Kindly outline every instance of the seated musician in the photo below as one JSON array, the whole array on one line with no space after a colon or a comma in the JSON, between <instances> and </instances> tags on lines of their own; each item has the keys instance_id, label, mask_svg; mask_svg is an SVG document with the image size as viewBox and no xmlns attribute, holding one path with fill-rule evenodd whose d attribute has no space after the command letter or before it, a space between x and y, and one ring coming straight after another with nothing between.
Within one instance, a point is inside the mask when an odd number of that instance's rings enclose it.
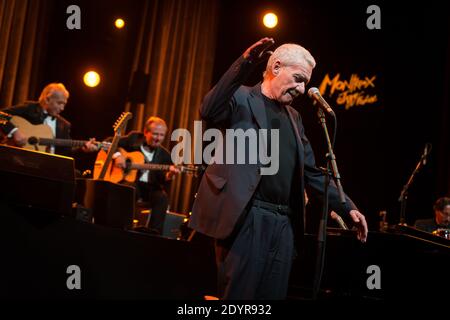
<instances>
[{"instance_id":1,"label":"seated musician","mask_svg":"<svg viewBox=\"0 0 450 320\"><path fill-rule=\"evenodd\" d=\"M424 219L416 220L415 224L415 228L428 232L432 233L440 229L450 229L450 197L440 197L435 203L433 207L434 211L434 218L428 219Z\"/></svg>"},{"instance_id":2,"label":"seated musician","mask_svg":"<svg viewBox=\"0 0 450 320\"><path fill-rule=\"evenodd\" d=\"M150 232L154 234L161 235L163 231L164 223L169 202L168 195L171 180L180 172L175 166L171 165L169 171L153 171L145 170L139 171L135 183L138 206L142 203L148 204L151 213L149 225ZM152 116L146 122L143 134L136 131L131 132L126 136L121 138L119 142L119 147L123 148L127 152L133 152L138 151L144 155L145 163L164 164L172 164L170 152L161 145L164 140L167 133L167 126L164 120L158 117ZM125 157L119 153L114 154L115 166L125 167Z\"/></svg>"},{"instance_id":3,"label":"seated musician","mask_svg":"<svg viewBox=\"0 0 450 320\"><path fill-rule=\"evenodd\" d=\"M49 83L42 91L38 101L30 101L20 105L1 110L10 115L20 116L34 125L39 125L44 124L48 125L53 133L53 137L61 139L70 139L70 134L71 124L59 114L64 110L70 94L62 83ZM15 127L13 123L8 122L0 126L1 131L17 146L24 146L28 138L28 134L19 128ZM85 152L97 151L97 146L93 138L91 139L80 149ZM52 146L49 152L58 154L69 155L72 150L66 147L56 148Z\"/></svg>"}]
</instances>

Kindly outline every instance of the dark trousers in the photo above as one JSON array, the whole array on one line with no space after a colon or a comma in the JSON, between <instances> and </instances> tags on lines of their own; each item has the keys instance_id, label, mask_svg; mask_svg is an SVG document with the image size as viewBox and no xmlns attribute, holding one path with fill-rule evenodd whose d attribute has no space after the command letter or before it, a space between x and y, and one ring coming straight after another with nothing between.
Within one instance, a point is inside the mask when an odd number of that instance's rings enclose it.
<instances>
[{"instance_id":1,"label":"dark trousers","mask_svg":"<svg viewBox=\"0 0 450 320\"><path fill-rule=\"evenodd\" d=\"M290 272L294 255L294 238L290 219L286 213L281 214L278 210L253 205L248 211L238 231L228 239L216 241L216 259L218 270L218 286L219 294L222 299L286 299Z\"/></svg>"},{"instance_id":2,"label":"dark trousers","mask_svg":"<svg viewBox=\"0 0 450 320\"><path fill-rule=\"evenodd\" d=\"M162 235L163 234L165 218L166 218L166 212L168 207L169 201L167 193L163 190L155 188L150 185L146 183L138 183L137 194L144 202L148 203L148 209L151 210L151 214L149 223L148 227L153 233Z\"/></svg>"}]
</instances>

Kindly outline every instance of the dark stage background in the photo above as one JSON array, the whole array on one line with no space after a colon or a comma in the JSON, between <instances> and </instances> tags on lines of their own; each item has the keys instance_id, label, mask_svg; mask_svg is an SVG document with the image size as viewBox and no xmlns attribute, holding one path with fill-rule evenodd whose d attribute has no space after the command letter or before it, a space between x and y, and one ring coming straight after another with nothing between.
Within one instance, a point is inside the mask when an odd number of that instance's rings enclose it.
<instances>
[{"instance_id":1,"label":"dark stage background","mask_svg":"<svg viewBox=\"0 0 450 320\"><path fill-rule=\"evenodd\" d=\"M311 51L317 63L310 85L319 87L326 73L332 77L340 72L342 80L349 80L352 74L357 74L361 77L377 75L371 92L378 97L378 102L348 109L336 104L336 95L329 97L329 90L324 96L337 113L338 127L335 151L345 190L368 217L371 230L378 227L378 212L385 209L390 223L398 223L400 207L397 201L401 190L415 167L422 153L426 142L433 143L433 148L429 162L417 176L410 190L406 217L408 223L413 223L416 218L432 216L432 203L438 197L448 195L449 177L449 132L448 120L449 26L448 11L433 1L424 6L384 2L350 1L277 1L273 8L279 15L281 21L277 29L269 32L259 26L256 22L271 2L249 1L242 3L233 1L222 5L214 78L216 82L234 58L238 56L247 45L266 35L274 38L277 44L293 42L302 44ZM294 104L302 115L307 135L313 146L318 164L325 165L325 141L317 119L316 112L308 98L304 96ZM366 28L366 8L371 4L378 4L381 9L381 30L370 30ZM259 78L259 73L249 83L254 84ZM240 18L229 19L238 14ZM328 121L330 130L333 122Z\"/></svg>"},{"instance_id":2,"label":"dark stage background","mask_svg":"<svg viewBox=\"0 0 450 320\"><path fill-rule=\"evenodd\" d=\"M449 13L439 1L427 1L426 5L414 5L408 2L392 4L386 1L248 1L225 0L217 1L218 7L215 23L217 28L213 70L211 87L235 59L249 46L264 36L274 37L277 45L287 42L300 43L311 51L318 63L309 86L319 87L327 74L332 79L339 73L341 80L348 80L355 74L362 78L375 76L374 87L357 91L377 98L375 102L347 108L337 103L337 93L330 95L329 89L323 94L337 112L338 126L335 150L344 188L367 217L372 230L378 228L378 211L386 210L390 223L397 223L400 209L397 200L401 190L422 154L426 142L432 143L433 147L428 163L417 176L410 190L407 209L407 222L412 224L416 218L432 217L432 204L439 196L449 195L450 177L448 168L449 160ZM30 90L29 99L36 99L43 86L49 82L64 82L72 94L63 115L73 123L73 138L106 137L113 134L111 126L125 107L137 34L145 1L110 1L48 1L47 33L43 58L39 66L37 85ZM307 134L313 146L318 164L324 165L324 140L311 101L303 96L294 105L302 115ZM82 16L82 30L68 30L66 26L66 7L73 4L80 5ZM381 30L370 30L365 26L368 15L365 8L375 3L381 7ZM93 90L82 85L82 74L91 66L103 75L101 85ZM279 15L279 25L274 31L263 28L260 21L262 14L270 8ZM93 155L82 155L77 160L77 167L88 170L93 163ZM112 25L112 19L120 14L127 22L126 29L118 31ZM261 79L261 68L247 83L254 84ZM198 105L188 106L194 110ZM187 208L174 208L183 211Z\"/></svg>"}]
</instances>

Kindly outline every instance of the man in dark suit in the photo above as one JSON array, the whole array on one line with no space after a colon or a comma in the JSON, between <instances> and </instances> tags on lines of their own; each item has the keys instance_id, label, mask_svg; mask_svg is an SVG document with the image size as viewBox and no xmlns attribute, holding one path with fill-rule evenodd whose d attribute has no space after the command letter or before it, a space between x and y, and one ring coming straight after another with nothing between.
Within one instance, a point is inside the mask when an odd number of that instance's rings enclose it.
<instances>
[{"instance_id":1,"label":"man in dark suit","mask_svg":"<svg viewBox=\"0 0 450 320\"><path fill-rule=\"evenodd\" d=\"M36 125L41 124L47 124L51 129L55 138L64 139L70 139L70 134L71 124L59 114L64 110L70 94L62 83L49 83L42 91L38 101L30 101L20 105L1 110L8 114L19 116L27 120L32 124ZM12 123L8 122L0 129L18 146L23 146L26 142L28 137L20 129L15 127ZM92 152L97 150L95 139L91 139L82 147L82 151L88 152ZM51 147L50 152L65 155L70 155L72 150L66 147L56 148Z\"/></svg>"},{"instance_id":2,"label":"man in dark suit","mask_svg":"<svg viewBox=\"0 0 450 320\"><path fill-rule=\"evenodd\" d=\"M267 140L267 150L272 143L279 148L277 173L269 175L261 173L266 168L258 158L258 163L235 164L215 162L207 168L199 187L189 224L191 228L216 239L216 259L218 268L219 292L222 299L282 299L286 297L291 264L294 257L294 232L301 238L304 228L304 191L306 187L310 196L321 197L325 176L316 168L313 152L306 136L299 113L290 106L294 98L305 92L305 86L309 81L316 62L308 51L299 45L287 44L280 47L270 56L262 83L250 88L242 85L254 67L263 57L268 47L274 43L272 38L263 38L249 48L228 70L205 98L200 109L201 118L212 128L254 131L278 129L279 141ZM364 217L348 197L345 206L340 203L335 183L331 183L329 194L330 208L341 215L350 216L357 228L358 239L365 243L367 236L367 224ZM249 159L251 145L247 143L243 149L237 148L236 152L244 153L245 159ZM259 137L258 146L264 149L264 141Z\"/></svg>"},{"instance_id":3,"label":"man in dark suit","mask_svg":"<svg viewBox=\"0 0 450 320\"><path fill-rule=\"evenodd\" d=\"M172 165L169 171L157 171L141 170L135 183L138 207L142 206L141 203L145 203L151 211L150 221L148 226L151 233L158 235L163 233L164 224L169 201L168 195L171 181L175 175L179 173L179 169ZM135 130L119 140L119 147L124 148L128 152L140 151L144 156L146 163L163 164L172 164L170 152L161 145L165 138L167 133L167 126L164 120L158 117L152 116L146 122L143 134ZM118 151L113 157L117 166L126 168L125 159Z\"/></svg>"},{"instance_id":4,"label":"man in dark suit","mask_svg":"<svg viewBox=\"0 0 450 320\"><path fill-rule=\"evenodd\" d=\"M415 228L427 232L432 233L440 229L450 229L450 197L440 197L435 203L433 207L434 211L434 218L430 219L424 219L416 220L415 224Z\"/></svg>"}]
</instances>

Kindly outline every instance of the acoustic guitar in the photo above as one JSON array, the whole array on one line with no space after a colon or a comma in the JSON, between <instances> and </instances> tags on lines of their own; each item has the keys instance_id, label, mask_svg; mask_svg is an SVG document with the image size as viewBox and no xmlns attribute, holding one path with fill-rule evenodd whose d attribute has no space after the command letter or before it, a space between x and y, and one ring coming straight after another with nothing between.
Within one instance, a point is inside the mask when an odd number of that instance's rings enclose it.
<instances>
[{"instance_id":1,"label":"acoustic guitar","mask_svg":"<svg viewBox=\"0 0 450 320\"><path fill-rule=\"evenodd\" d=\"M101 166L96 166L97 171L95 179L78 179L77 184L77 200L87 208L92 209L95 223L111 227L117 227L123 229L128 229L132 224L133 217L135 210L135 188L130 186L114 183L106 179L107 168L112 163L112 156L116 151L120 137L125 130L128 122L133 115L129 112L123 112L119 118L113 126L115 133L107 154Z\"/></svg>"},{"instance_id":2,"label":"acoustic guitar","mask_svg":"<svg viewBox=\"0 0 450 320\"><path fill-rule=\"evenodd\" d=\"M53 139L54 137L52 130L48 125L44 124L33 125L27 120L19 116L12 116L10 121L15 127L19 128L24 135L28 137L34 136L35 137L40 137L49 139ZM48 146L33 145L27 142L23 147L23 148L31 150L46 152L48 148Z\"/></svg>"},{"instance_id":3,"label":"acoustic guitar","mask_svg":"<svg viewBox=\"0 0 450 320\"><path fill-rule=\"evenodd\" d=\"M125 169L117 167L113 164L108 168L105 180L117 183L122 182L134 183L137 178L137 170L165 171L169 171L171 165L167 164L145 163L145 158L141 151L126 152L123 148L119 148L118 150L125 159L126 168ZM181 173L192 174L197 175L201 169L199 166L189 165L190 166L182 165L175 166L179 169ZM98 173L98 169L103 163L106 156L106 151L100 150L95 161L94 172L94 180Z\"/></svg>"},{"instance_id":4,"label":"acoustic guitar","mask_svg":"<svg viewBox=\"0 0 450 320\"><path fill-rule=\"evenodd\" d=\"M32 124L27 120L19 116L10 116L9 121L15 126L20 129L23 134L28 137L26 145L22 148L38 151L44 152L48 152L50 146L69 147L80 147L84 146L87 141L85 140L59 139L55 138L51 129L48 125L44 124L40 124L36 125ZM111 144L110 142L97 142L97 148L100 149L109 148Z\"/></svg>"}]
</instances>

